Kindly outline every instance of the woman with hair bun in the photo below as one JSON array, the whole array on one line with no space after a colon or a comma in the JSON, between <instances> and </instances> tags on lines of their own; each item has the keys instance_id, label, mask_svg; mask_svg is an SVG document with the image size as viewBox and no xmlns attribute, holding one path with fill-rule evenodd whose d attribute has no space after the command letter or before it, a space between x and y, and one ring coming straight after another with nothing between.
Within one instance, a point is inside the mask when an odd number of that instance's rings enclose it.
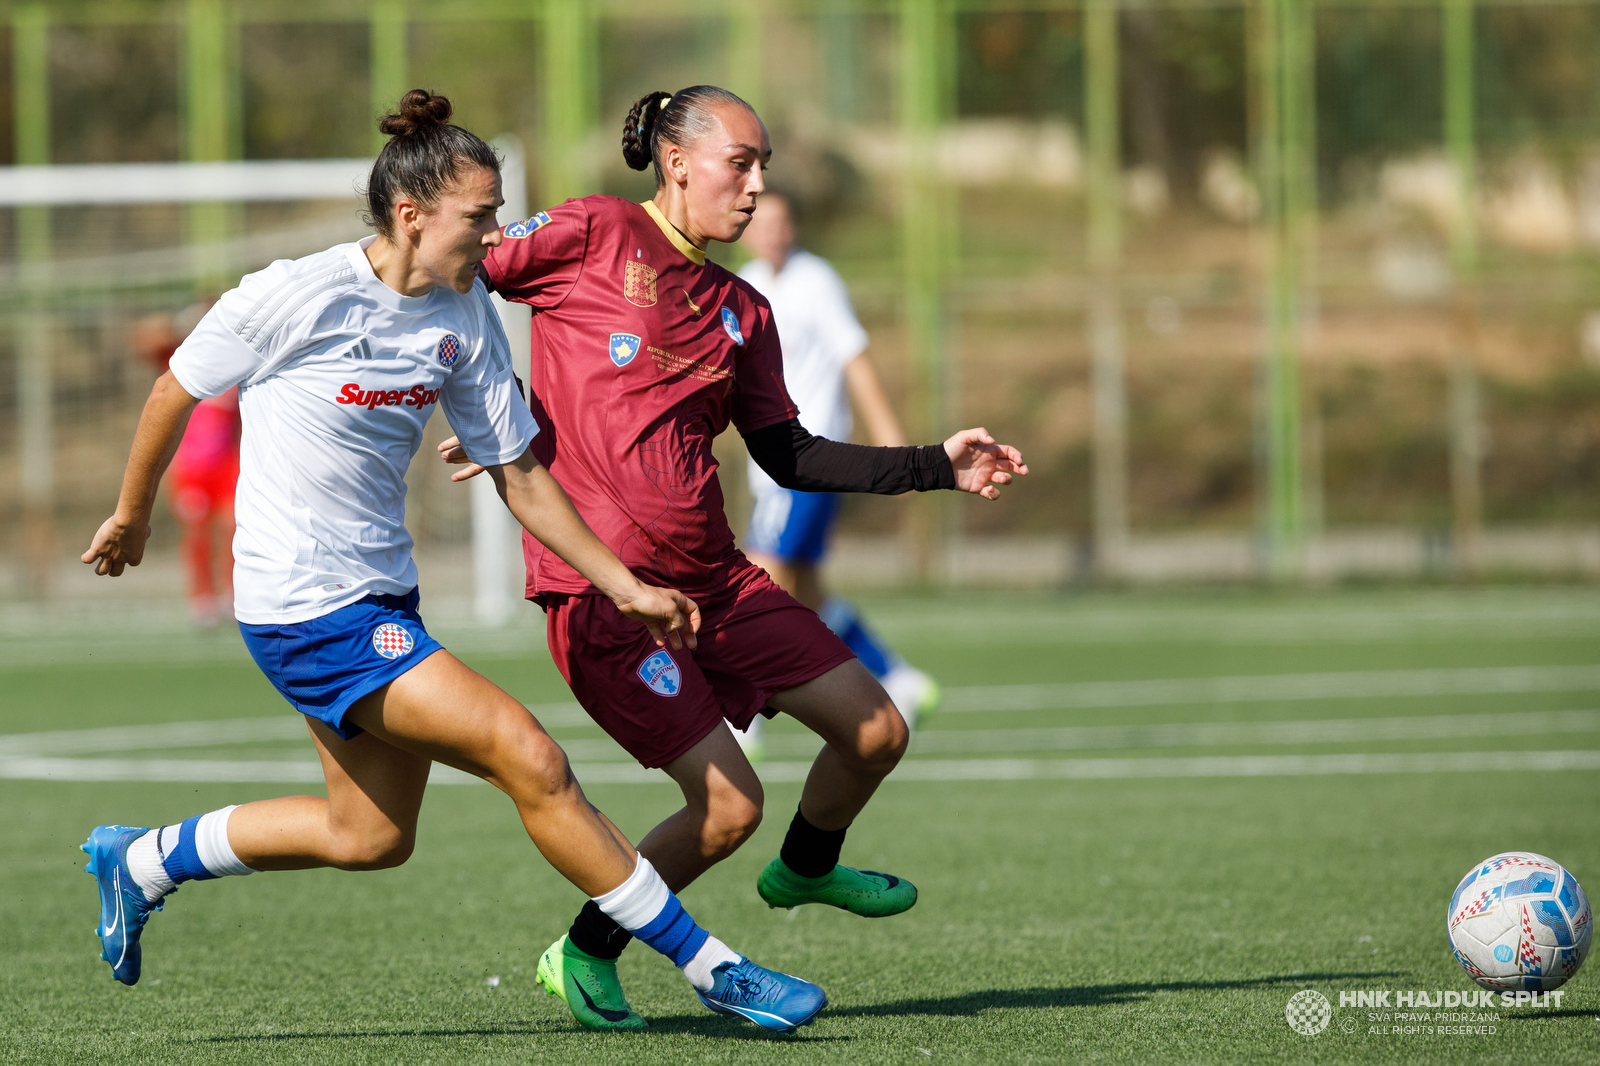
<instances>
[{"instance_id":1,"label":"woman with hair bun","mask_svg":"<svg viewBox=\"0 0 1600 1066\"><path fill-rule=\"evenodd\" d=\"M141 933L152 911L183 883L266 870L387 868L409 858L430 766L435 760L481 777L510 796L533 843L595 906L674 961L709 1007L739 1012L774 1030L808 1024L827 999L815 985L756 966L698 927L652 867L584 796L561 749L519 702L449 654L427 632L418 613L417 572L404 522L405 474L435 406L441 406L469 456L484 466L517 520L664 650L694 648L697 607L680 592L640 582L591 531L529 446L540 432L514 382L507 340L475 268L502 239L495 212L502 203L499 159L484 141L449 121L449 100L415 89L379 125L391 137L373 166L367 192L373 236L247 276L203 317L155 384L136 433L118 505L81 558L113 578L142 560L157 486L197 401L238 387L243 429L235 549L236 612L246 645L268 679L305 718L323 767L328 797L286 797L231 806L157 829L100 825L83 847L99 886L102 953L117 980L132 986L142 973Z\"/></svg>"},{"instance_id":2,"label":"woman with hair bun","mask_svg":"<svg viewBox=\"0 0 1600 1066\"><path fill-rule=\"evenodd\" d=\"M738 551L726 517L710 444L731 420L757 463L786 489L888 493L955 487L991 499L1025 467L1019 453L974 428L931 447L869 448L814 437L802 427L784 386L781 350L768 303L748 284L705 258L709 241L736 242L755 214L771 152L765 127L747 103L724 89L701 84L675 93L651 92L633 106L623 128L623 157L634 170L654 166L658 190L643 205L604 195L572 200L509 226L481 268L489 287L534 309L531 399L542 433L533 448L598 536L636 573L692 594L701 609L700 641L693 649L664 649L535 535L524 537L528 596L547 610L548 648L581 704L642 766L662 768L682 789L687 805L652 830L638 846L675 891L683 888L750 837L762 818L762 785L729 728L744 728L757 714L789 713L827 741L812 768L780 854L761 873L757 892L773 908L817 901L875 918L905 911L916 901L916 889L902 878L838 865L846 830L906 749L907 725L881 686L836 635ZM598 907L586 905L571 928L544 956L625 1007L614 963L631 936ZM619 1026L565 986L558 991L584 1026ZM446 461L469 464L470 456L449 440L440 447Z\"/></svg>"}]
</instances>

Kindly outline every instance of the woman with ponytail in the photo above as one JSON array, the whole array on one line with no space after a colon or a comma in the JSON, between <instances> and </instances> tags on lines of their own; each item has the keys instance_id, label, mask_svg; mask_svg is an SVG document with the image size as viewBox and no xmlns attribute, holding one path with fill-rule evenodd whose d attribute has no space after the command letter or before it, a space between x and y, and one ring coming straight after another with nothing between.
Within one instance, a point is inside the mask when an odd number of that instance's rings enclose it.
<instances>
[{"instance_id":1,"label":"woman with ponytail","mask_svg":"<svg viewBox=\"0 0 1600 1066\"><path fill-rule=\"evenodd\" d=\"M483 778L508 794L539 851L606 915L675 961L706 1004L719 1011L783 1003L757 1020L772 1029L808 1023L827 1000L817 986L756 966L698 927L650 864L584 796L561 749L519 702L449 654L428 634L418 613L417 571L404 523L406 470L436 404L522 524L663 651L693 649L697 609L682 593L642 583L592 532L528 445L541 431L517 392L506 338L476 268L501 238L499 159L481 139L449 121L449 100L414 89L380 125L391 137L373 167L367 192L374 236L299 260L276 262L222 297L173 355L140 419L116 512L100 529L82 560L113 578L142 560L156 488L196 402L238 387L243 429L235 549L236 611L246 645L268 679L305 718L325 774L327 797L295 796L230 806L159 828L99 826L84 846L99 884L103 957L124 985L140 980L142 931L151 913L185 881L321 866L360 871L398 866L410 856L430 767L435 760ZM627 1014L602 1000L594 1007L622 1025Z\"/></svg>"},{"instance_id":2,"label":"woman with ponytail","mask_svg":"<svg viewBox=\"0 0 1600 1066\"><path fill-rule=\"evenodd\" d=\"M586 712L644 766L662 768L682 789L687 805L648 833L639 848L677 891L748 839L762 818L762 784L728 727L745 728L757 714L789 713L825 739L780 853L762 872L756 890L771 907L821 902L872 918L900 913L914 904L917 890L900 877L838 865L846 830L906 749L907 725L883 689L839 638L737 550L726 516L710 444L732 422L757 462L784 488L885 493L957 488L993 499L1024 467L1020 454L976 428L926 447L868 448L814 437L802 427L784 386L782 355L769 304L750 285L705 258L709 241L736 242L757 209L771 152L765 127L749 105L723 88L702 85L641 97L625 119L621 149L630 168L654 167L657 193L642 205L603 195L571 200L508 227L482 267L490 288L534 308L530 399L542 433L533 448L601 539L641 576L692 594L702 611L698 647L663 649L536 534L525 538L528 596L546 608L549 650ZM632 936L598 907L587 904L570 929L545 955L584 982L558 990L582 1025L604 1028L621 1024L587 1007L579 988L605 987L611 1003L624 1003L614 962ZM450 440L440 446L446 461L470 464L470 455Z\"/></svg>"}]
</instances>

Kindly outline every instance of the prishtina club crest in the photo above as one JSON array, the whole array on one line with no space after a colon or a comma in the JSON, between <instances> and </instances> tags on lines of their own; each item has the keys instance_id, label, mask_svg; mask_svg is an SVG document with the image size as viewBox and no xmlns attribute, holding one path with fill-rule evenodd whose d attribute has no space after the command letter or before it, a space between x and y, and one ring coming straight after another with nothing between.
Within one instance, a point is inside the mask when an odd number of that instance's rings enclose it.
<instances>
[{"instance_id":1,"label":"prishtina club crest","mask_svg":"<svg viewBox=\"0 0 1600 1066\"><path fill-rule=\"evenodd\" d=\"M720 313L723 327L736 346L744 346L745 340L741 331L737 316L728 308L723 306Z\"/></svg>"},{"instance_id":2,"label":"prishtina club crest","mask_svg":"<svg viewBox=\"0 0 1600 1066\"><path fill-rule=\"evenodd\" d=\"M372 644L377 654L386 659L396 659L410 653L414 646L413 638L405 628L395 623L384 623L375 629L372 635Z\"/></svg>"},{"instance_id":3,"label":"prishtina club crest","mask_svg":"<svg viewBox=\"0 0 1600 1066\"><path fill-rule=\"evenodd\" d=\"M615 333L609 337L609 355L614 364L619 368L628 365L638 353L642 345L642 341L639 336L626 333Z\"/></svg>"},{"instance_id":4,"label":"prishtina club crest","mask_svg":"<svg viewBox=\"0 0 1600 1066\"><path fill-rule=\"evenodd\" d=\"M651 690L659 695L669 697L676 696L681 689L681 675L679 667L665 649L654 652L645 659L638 668L638 676Z\"/></svg>"}]
</instances>

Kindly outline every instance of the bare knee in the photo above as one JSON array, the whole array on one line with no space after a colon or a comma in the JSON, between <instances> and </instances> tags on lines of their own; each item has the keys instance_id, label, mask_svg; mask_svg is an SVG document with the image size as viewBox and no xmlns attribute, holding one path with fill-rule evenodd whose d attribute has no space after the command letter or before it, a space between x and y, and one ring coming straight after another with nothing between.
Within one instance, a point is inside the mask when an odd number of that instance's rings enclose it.
<instances>
[{"instance_id":1,"label":"bare knee","mask_svg":"<svg viewBox=\"0 0 1600 1066\"><path fill-rule=\"evenodd\" d=\"M713 796L703 819L701 836L703 852L717 862L731 855L748 839L753 835L761 823L763 815L761 796L751 797L736 789L720 790Z\"/></svg>"},{"instance_id":2,"label":"bare knee","mask_svg":"<svg viewBox=\"0 0 1600 1066\"><path fill-rule=\"evenodd\" d=\"M389 825L345 829L334 833L332 864L339 869L350 871L365 871L394 868L404 864L413 853L415 842L415 831Z\"/></svg>"},{"instance_id":3,"label":"bare knee","mask_svg":"<svg viewBox=\"0 0 1600 1066\"><path fill-rule=\"evenodd\" d=\"M910 739L910 732L903 717L886 695L871 717L862 723L856 734L853 750L845 753L849 762L859 771L880 776L886 775L894 769L905 753Z\"/></svg>"},{"instance_id":4,"label":"bare knee","mask_svg":"<svg viewBox=\"0 0 1600 1066\"><path fill-rule=\"evenodd\" d=\"M530 722L528 727L503 742L497 758L498 766L494 768L496 777L518 802L537 806L562 799L575 793L576 785L565 754L556 741Z\"/></svg>"}]
</instances>

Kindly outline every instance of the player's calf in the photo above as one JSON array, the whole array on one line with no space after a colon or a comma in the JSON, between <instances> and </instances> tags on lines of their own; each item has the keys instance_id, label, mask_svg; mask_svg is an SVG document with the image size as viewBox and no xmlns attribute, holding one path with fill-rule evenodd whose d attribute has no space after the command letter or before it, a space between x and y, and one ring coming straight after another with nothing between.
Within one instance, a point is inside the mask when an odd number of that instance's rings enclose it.
<instances>
[{"instance_id":1,"label":"player's calf","mask_svg":"<svg viewBox=\"0 0 1600 1066\"><path fill-rule=\"evenodd\" d=\"M329 865L347 872L371 871L394 868L403 865L413 854L415 843L414 829L408 832L396 826L385 825L372 827L350 828L333 834L330 844Z\"/></svg>"}]
</instances>

